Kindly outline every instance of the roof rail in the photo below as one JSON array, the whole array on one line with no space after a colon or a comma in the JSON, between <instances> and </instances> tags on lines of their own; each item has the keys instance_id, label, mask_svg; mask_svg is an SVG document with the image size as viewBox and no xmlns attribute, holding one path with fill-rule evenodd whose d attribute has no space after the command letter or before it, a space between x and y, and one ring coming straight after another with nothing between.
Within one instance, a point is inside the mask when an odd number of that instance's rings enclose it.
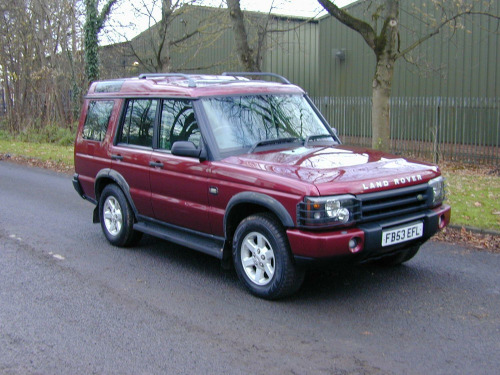
<instances>
[{"instance_id":1,"label":"roof rail","mask_svg":"<svg viewBox=\"0 0 500 375\"><path fill-rule=\"evenodd\" d=\"M291 84L291 82L284 77L280 75L274 73L264 72L225 72L221 74L224 76L235 76L233 77L240 76L268 76L273 77L279 79L282 83L287 84Z\"/></svg>"},{"instance_id":2,"label":"roof rail","mask_svg":"<svg viewBox=\"0 0 500 375\"><path fill-rule=\"evenodd\" d=\"M186 74L178 73L142 73L144 74L140 74L138 78L141 79L155 78L168 77L178 77L185 78L188 82L188 87L196 87L196 83L193 79L193 78Z\"/></svg>"}]
</instances>

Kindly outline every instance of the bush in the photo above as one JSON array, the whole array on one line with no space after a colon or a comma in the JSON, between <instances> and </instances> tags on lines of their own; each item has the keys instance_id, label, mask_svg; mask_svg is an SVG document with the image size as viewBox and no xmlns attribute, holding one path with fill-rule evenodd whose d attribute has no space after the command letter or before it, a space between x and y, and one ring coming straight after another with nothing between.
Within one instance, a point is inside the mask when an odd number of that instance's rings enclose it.
<instances>
[{"instance_id":1,"label":"bush","mask_svg":"<svg viewBox=\"0 0 500 375\"><path fill-rule=\"evenodd\" d=\"M0 128L0 140L10 140L12 139L12 135L8 132L4 130L1 130Z\"/></svg>"},{"instance_id":2,"label":"bush","mask_svg":"<svg viewBox=\"0 0 500 375\"><path fill-rule=\"evenodd\" d=\"M57 140L57 144L63 146L70 146L74 144L75 140L76 134L73 130L69 129L58 129L60 130L58 133Z\"/></svg>"},{"instance_id":3,"label":"bush","mask_svg":"<svg viewBox=\"0 0 500 375\"><path fill-rule=\"evenodd\" d=\"M71 128L63 127L59 127L55 125L52 125L45 128L43 132L43 137L46 143L52 143L64 146L68 146L72 145L74 141L76 136L76 132L74 132Z\"/></svg>"},{"instance_id":4,"label":"bush","mask_svg":"<svg viewBox=\"0 0 500 375\"><path fill-rule=\"evenodd\" d=\"M55 144L63 146L71 146L74 142L76 135L76 124L73 124L68 127L53 124L43 127L32 127L18 134L13 134L7 131L0 129L0 139L7 140L15 139L23 142L38 143L44 143Z\"/></svg>"}]
</instances>

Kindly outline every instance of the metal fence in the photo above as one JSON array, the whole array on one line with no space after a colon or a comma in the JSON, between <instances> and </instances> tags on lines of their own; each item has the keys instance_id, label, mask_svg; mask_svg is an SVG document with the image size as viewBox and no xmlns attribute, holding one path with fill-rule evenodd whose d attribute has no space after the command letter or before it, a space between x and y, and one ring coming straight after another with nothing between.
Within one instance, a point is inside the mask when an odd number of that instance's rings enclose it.
<instances>
[{"instance_id":1,"label":"metal fence","mask_svg":"<svg viewBox=\"0 0 500 375\"><path fill-rule=\"evenodd\" d=\"M394 153L427 158L437 161L443 160L496 165L500 165L500 98L466 98L420 97L416 98L399 97L390 99L391 115L391 148ZM330 123L338 132L345 145L371 146L371 98L363 97L314 97L313 101Z\"/></svg>"}]
</instances>

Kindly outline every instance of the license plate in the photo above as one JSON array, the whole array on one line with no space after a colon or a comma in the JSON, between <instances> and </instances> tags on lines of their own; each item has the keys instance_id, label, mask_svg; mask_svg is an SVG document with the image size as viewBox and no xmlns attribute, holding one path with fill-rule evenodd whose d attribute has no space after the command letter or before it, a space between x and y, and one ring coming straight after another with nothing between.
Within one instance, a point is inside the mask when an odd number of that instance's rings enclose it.
<instances>
[{"instance_id":1,"label":"license plate","mask_svg":"<svg viewBox=\"0 0 500 375\"><path fill-rule=\"evenodd\" d=\"M418 223L413 223L403 226L382 232L382 245L383 247L400 243L412 240L423 236L423 222L416 222Z\"/></svg>"}]
</instances>

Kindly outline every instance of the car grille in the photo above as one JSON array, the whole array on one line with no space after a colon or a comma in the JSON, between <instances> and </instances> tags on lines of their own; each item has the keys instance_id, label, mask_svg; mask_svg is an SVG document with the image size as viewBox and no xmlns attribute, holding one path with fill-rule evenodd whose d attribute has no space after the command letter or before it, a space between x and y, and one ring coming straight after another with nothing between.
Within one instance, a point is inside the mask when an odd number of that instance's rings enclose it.
<instances>
[{"instance_id":1,"label":"car grille","mask_svg":"<svg viewBox=\"0 0 500 375\"><path fill-rule=\"evenodd\" d=\"M427 184L423 184L404 188L358 195L355 197L359 200L361 207L361 216L358 222L360 223L381 220L393 217L412 213L424 210L429 206L429 202L431 198L431 190Z\"/></svg>"}]
</instances>

